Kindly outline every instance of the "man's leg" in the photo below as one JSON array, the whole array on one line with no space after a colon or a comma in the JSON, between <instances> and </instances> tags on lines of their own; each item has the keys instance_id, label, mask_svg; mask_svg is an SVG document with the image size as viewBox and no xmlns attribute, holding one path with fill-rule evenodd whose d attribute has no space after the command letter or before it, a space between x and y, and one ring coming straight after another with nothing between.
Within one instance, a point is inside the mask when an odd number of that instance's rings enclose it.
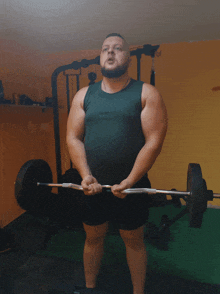
<instances>
[{"instance_id":1,"label":"man's leg","mask_svg":"<svg viewBox=\"0 0 220 294\"><path fill-rule=\"evenodd\" d=\"M96 282L100 267L104 251L104 241L108 228L108 224L107 222L103 224L95 226L91 226L84 224L83 224L85 232L86 232L86 240L85 242L83 258L84 262L84 267L86 286L88 288L95 288L96 286Z\"/></svg>"},{"instance_id":2,"label":"man's leg","mask_svg":"<svg viewBox=\"0 0 220 294\"><path fill-rule=\"evenodd\" d=\"M120 234L125 244L126 248L126 255L128 264L130 271L133 287L133 294L144 294L145 282L146 278L147 258L147 253L144 241L144 226L142 226L137 229L133 230L120 230Z\"/></svg>"}]
</instances>

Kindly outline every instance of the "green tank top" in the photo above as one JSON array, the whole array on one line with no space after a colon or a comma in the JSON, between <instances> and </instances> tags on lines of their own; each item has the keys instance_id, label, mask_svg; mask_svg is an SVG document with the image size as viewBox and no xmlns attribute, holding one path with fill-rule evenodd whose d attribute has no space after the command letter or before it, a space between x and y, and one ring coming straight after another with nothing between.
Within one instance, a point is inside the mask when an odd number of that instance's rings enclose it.
<instances>
[{"instance_id":1,"label":"green tank top","mask_svg":"<svg viewBox=\"0 0 220 294\"><path fill-rule=\"evenodd\" d=\"M112 94L107 93L101 90L101 81L89 87L84 100L85 122L85 148L88 164L94 177L103 185L107 184L111 185L119 183L128 176L133 166L138 153L145 143L145 139L142 131L140 114L142 110L141 97L143 82L137 81L132 79L126 88L116 93Z\"/></svg>"}]
</instances>

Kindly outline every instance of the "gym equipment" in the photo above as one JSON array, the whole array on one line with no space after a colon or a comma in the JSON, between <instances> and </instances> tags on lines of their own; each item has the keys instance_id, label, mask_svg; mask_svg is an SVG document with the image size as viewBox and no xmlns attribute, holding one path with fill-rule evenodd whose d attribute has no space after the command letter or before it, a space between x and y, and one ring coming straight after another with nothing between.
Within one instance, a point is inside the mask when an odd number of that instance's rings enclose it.
<instances>
[{"instance_id":1,"label":"gym equipment","mask_svg":"<svg viewBox=\"0 0 220 294\"><path fill-rule=\"evenodd\" d=\"M202 173L200 165L195 163L191 163L188 165L187 178L187 191L178 191L174 189L170 190L161 190L146 188L133 188L122 191L127 194L138 193L145 193L150 195L163 194L172 196L177 205L179 205L179 203L176 199L180 200L181 197L186 203L186 208L179 213L172 221L166 222L166 226L171 224L178 219L187 213L189 213L190 218L189 223L190 227L200 228L202 224L203 215L207 208L207 202L213 200L213 198L220 198L220 194L214 194L212 190L207 190L206 182L202 177ZM83 191L82 185L70 183L62 183L60 184L52 183L52 174L48 164L42 160L30 160L21 167L15 183L15 196L20 206L25 209L30 208L34 202L34 207L38 206L38 200L43 198L46 195L51 194L51 187L68 188L80 191ZM111 185L103 185L102 187L110 191Z\"/></svg>"},{"instance_id":2,"label":"gym equipment","mask_svg":"<svg viewBox=\"0 0 220 294\"><path fill-rule=\"evenodd\" d=\"M207 208L207 204L208 200L213 200L213 196L211 195L210 194L210 190L209 193L205 184L204 186L204 181L202 177L202 173L201 168L199 164L190 164L188 168L187 179L187 191L190 191L191 193L190 197L188 197L188 201L186 203L189 211L190 219L190 226L193 227L200 227L202 223L203 214L206 210Z\"/></svg>"},{"instance_id":3,"label":"gym equipment","mask_svg":"<svg viewBox=\"0 0 220 294\"><path fill-rule=\"evenodd\" d=\"M47 162L41 159L28 160L22 167L21 167L16 179L15 184L15 197L19 206L25 210L29 213L38 217L44 217L49 218L53 222L59 223L59 226L64 226L77 227L81 224L80 219L81 221L81 210L79 209L80 205L78 202L79 196L76 190L74 191L69 189L63 193L65 191L59 191L59 193L52 193L52 187L37 187L37 181L41 180L42 181L53 181L52 176L52 172ZM67 172L61 177L64 181L69 179L72 175L77 179L76 173Z\"/></svg>"},{"instance_id":4,"label":"gym equipment","mask_svg":"<svg viewBox=\"0 0 220 294\"><path fill-rule=\"evenodd\" d=\"M97 76L95 72L92 72L88 73L88 79L90 80L89 85L95 84L95 79L96 81Z\"/></svg>"},{"instance_id":5,"label":"gym equipment","mask_svg":"<svg viewBox=\"0 0 220 294\"><path fill-rule=\"evenodd\" d=\"M30 160L25 163L21 168L17 176L15 183L15 196L20 207L26 210L31 212L42 213L46 209L45 206L46 197L47 199L51 193L52 187L39 187L39 189L36 189L36 184L39 179L42 181L53 181L52 172L49 165L43 160L39 159L37 160Z\"/></svg>"}]
</instances>

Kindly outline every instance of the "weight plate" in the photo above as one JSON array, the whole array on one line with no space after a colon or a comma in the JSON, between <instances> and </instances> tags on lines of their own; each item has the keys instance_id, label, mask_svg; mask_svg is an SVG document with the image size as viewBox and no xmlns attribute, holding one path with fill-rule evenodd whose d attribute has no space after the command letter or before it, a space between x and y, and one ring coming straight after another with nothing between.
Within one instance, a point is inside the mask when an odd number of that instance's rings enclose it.
<instances>
[{"instance_id":1,"label":"weight plate","mask_svg":"<svg viewBox=\"0 0 220 294\"><path fill-rule=\"evenodd\" d=\"M190 227L199 228L201 227L202 223L203 215L207 208L207 190L206 186L202 177L202 173L201 168L199 164L191 163L188 165L187 180L187 189L191 194L187 197L187 201L186 203L188 208L190 219Z\"/></svg>"},{"instance_id":2,"label":"weight plate","mask_svg":"<svg viewBox=\"0 0 220 294\"><path fill-rule=\"evenodd\" d=\"M53 183L52 172L47 162L41 159L33 159L35 160L30 160L25 163L21 168L17 176L15 184L15 197L20 207L28 211L34 212L42 209L43 203L43 199L47 195L51 193L51 187L45 186L37 186L37 182Z\"/></svg>"}]
</instances>

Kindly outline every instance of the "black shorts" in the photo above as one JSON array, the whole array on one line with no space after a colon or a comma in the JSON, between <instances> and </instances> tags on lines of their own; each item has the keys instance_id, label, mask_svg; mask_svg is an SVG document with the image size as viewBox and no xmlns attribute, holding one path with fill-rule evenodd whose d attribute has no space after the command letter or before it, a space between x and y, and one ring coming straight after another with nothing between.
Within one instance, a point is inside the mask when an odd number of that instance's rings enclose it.
<instances>
[{"instance_id":1,"label":"black shorts","mask_svg":"<svg viewBox=\"0 0 220 294\"><path fill-rule=\"evenodd\" d=\"M119 229L126 230L133 230L139 228L147 222L149 213L149 207L150 199L147 194L128 194L123 200L115 196L110 192L104 190L102 193L90 196L83 195L81 200L83 205L83 213L82 217L83 223L93 226L102 224L108 221L115 223ZM149 188L151 187L149 179L145 177L132 188L141 187Z\"/></svg>"}]
</instances>

